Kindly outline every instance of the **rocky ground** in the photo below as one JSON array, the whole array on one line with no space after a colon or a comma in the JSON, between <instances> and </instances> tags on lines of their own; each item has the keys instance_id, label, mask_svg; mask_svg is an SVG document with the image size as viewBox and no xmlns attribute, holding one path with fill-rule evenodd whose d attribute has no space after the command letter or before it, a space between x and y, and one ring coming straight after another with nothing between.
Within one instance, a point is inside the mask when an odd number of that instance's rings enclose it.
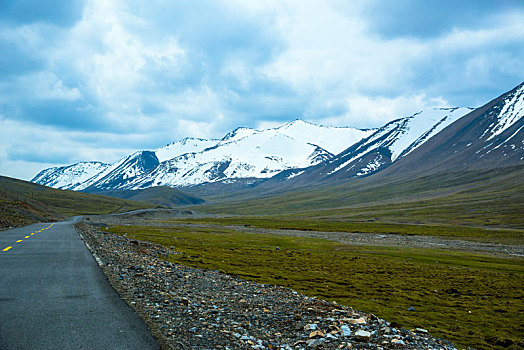
<instances>
[{"instance_id":1,"label":"rocky ground","mask_svg":"<svg viewBox=\"0 0 524 350\"><path fill-rule=\"evenodd\" d=\"M79 223L77 228L112 284L126 302L142 316L164 349L454 349L450 342L430 337L424 329L405 330L395 324L335 303L307 297L287 288L250 282L218 272L190 268L165 261L165 257L176 252L148 242L132 240L113 234L97 231L96 226Z\"/></svg>"}]
</instances>

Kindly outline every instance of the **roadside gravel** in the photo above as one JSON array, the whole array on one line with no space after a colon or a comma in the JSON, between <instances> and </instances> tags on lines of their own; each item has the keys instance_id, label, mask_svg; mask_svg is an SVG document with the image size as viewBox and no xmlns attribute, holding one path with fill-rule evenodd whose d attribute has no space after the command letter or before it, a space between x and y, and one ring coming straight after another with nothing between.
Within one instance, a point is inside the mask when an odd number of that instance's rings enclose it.
<instances>
[{"instance_id":1,"label":"roadside gravel","mask_svg":"<svg viewBox=\"0 0 524 350\"><path fill-rule=\"evenodd\" d=\"M407 330L374 316L334 303L307 297L287 288L250 282L218 272L191 268L165 261L166 256L178 252L147 242L134 240L97 230L95 226L79 222L76 227L94 255L113 286L125 301L142 316L164 349L455 349L450 342L430 337L424 329Z\"/></svg>"}]
</instances>

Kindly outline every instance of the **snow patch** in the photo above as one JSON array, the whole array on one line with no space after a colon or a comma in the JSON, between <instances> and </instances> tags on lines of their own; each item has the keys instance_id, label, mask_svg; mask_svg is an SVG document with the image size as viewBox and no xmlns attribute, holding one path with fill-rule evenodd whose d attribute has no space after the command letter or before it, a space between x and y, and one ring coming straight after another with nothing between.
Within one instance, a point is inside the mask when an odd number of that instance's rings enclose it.
<instances>
[{"instance_id":1,"label":"snow patch","mask_svg":"<svg viewBox=\"0 0 524 350\"><path fill-rule=\"evenodd\" d=\"M306 171L298 171L300 172L293 173L287 176L286 179L288 180L296 177L304 173Z\"/></svg>"},{"instance_id":2,"label":"snow patch","mask_svg":"<svg viewBox=\"0 0 524 350\"><path fill-rule=\"evenodd\" d=\"M381 155L378 159L374 159L373 161L369 163L356 174L357 176L361 176L369 174L379 169L382 164L380 161L382 158L382 156Z\"/></svg>"},{"instance_id":3,"label":"snow patch","mask_svg":"<svg viewBox=\"0 0 524 350\"><path fill-rule=\"evenodd\" d=\"M491 130L491 134L487 140L488 141L501 134L524 116L524 86L523 86L518 90L511 96L505 99L505 103L496 119L497 121L494 126Z\"/></svg>"}]
</instances>

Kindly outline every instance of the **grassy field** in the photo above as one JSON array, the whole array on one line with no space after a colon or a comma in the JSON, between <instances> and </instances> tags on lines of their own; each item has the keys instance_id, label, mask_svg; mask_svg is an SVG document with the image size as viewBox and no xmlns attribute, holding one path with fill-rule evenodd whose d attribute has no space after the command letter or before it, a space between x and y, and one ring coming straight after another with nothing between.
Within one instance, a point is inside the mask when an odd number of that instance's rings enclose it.
<instances>
[{"instance_id":1,"label":"grassy field","mask_svg":"<svg viewBox=\"0 0 524 350\"><path fill-rule=\"evenodd\" d=\"M182 254L170 256L169 260L190 266L218 270L254 281L287 286L308 295L336 301L399 323L405 327L422 327L428 329L431 334L449 339L461 346L471 346L479 349L502 348L516 349L524 346L523 332L524 292L524 273L523 258L506 259L466 253L425 249L389 248L342 245L331 241L309 238L242 233L231 229L182 227L172 229L148 226L117 226L109 228L109 231L135 238L175 247ZM407 311L412 306L416 311Z\"/></svg>"},{"instance_id":2,"label":"grassy field","mask_svg":"<svg viewBox=\"0 0 524 350\"><path fill-rule=\"evenodd\" d=\"M206 198L208 204L194 207L197 211L229 215L233 214L249 216L258 215L280 215L284 212L287 217L295 217L359 222L366 221L390 222L402 224L411 224L469 226L524 229L524 216L522 210L524 199L524 165L510 168L496 169L485 171L467 171L429 175L416 178L402 179L388 178L378 181L371 178L355 179L346 183L324 187L291 189L286 193L259 192L255 189L250 192Z\"/></svg>"},{"instance_id":3,"label":"grassy field","mask_svg":"<svg viewBox=\"0 0 524 350\"><path fill-rule=\"evenodd\" d=\"M376 222L356 222L328 219L315 219L295 217L293 218L288 218L281 216L262 216L258 217L223 217L217 218L177 219L169 221L175 223L229 225L238 225L247 227L251 227L272 229L338 232L376 233L387 234L414 235L426 235L486 242L491 243L524 244L524 230L508 229L497 229L473 227L450 225L433 225L407 224Z\"/></svg>"}]
</instances>

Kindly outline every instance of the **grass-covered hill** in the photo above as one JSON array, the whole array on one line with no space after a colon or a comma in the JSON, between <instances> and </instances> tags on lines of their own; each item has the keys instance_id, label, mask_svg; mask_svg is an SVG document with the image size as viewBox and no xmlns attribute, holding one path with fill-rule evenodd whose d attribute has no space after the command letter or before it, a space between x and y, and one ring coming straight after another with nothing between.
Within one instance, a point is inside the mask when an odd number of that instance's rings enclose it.
<instances>
[{"instance_id":1,"label":"grass-covered hill","mask_svg":"<svg viewBox=\"0 0 524 350\"><path fill-rule=\"evenodd\" d=\"M205 201L201 198L167 186L158 186L139 190L112 190L96 192L92 192L97 194L136 201L141 201L165 207L173 207L183 205L191 205L203 203Z\"/></svg>"},{"instance_id":2,"label":"grass-covered hill","mask_svg":"<svg viewBox=\"0 0 524 350\"><path fill-rule=\"evenodd\" d=\"M91 194L55 189L25 181L7 177L0 176L0 228L24 225L41 221L53 221L62 219L69 216L85 214L105 214L129 210L155 207L151 204Z\"/></svg>"},{"instance_id":3,"label":"grass-covered hill","mask_svg":"<svg viewBox=\"0 0 524 350\"><path fill-rule=\"evenodd\" d=\"M290 189L284 192L251 190L228 195L209 196L207 203L196 207L196 210L211 213L246 215L269 215L275 217L291 217L295 219L312 219L321 221L344 222L379 222L417 224L439 224L524 229L524 217L521 212L524 201L524 164L516 166L496 169L453 171L410 177L388 176L355 179L335 185Z\"/></svg>"}]
</instances>

